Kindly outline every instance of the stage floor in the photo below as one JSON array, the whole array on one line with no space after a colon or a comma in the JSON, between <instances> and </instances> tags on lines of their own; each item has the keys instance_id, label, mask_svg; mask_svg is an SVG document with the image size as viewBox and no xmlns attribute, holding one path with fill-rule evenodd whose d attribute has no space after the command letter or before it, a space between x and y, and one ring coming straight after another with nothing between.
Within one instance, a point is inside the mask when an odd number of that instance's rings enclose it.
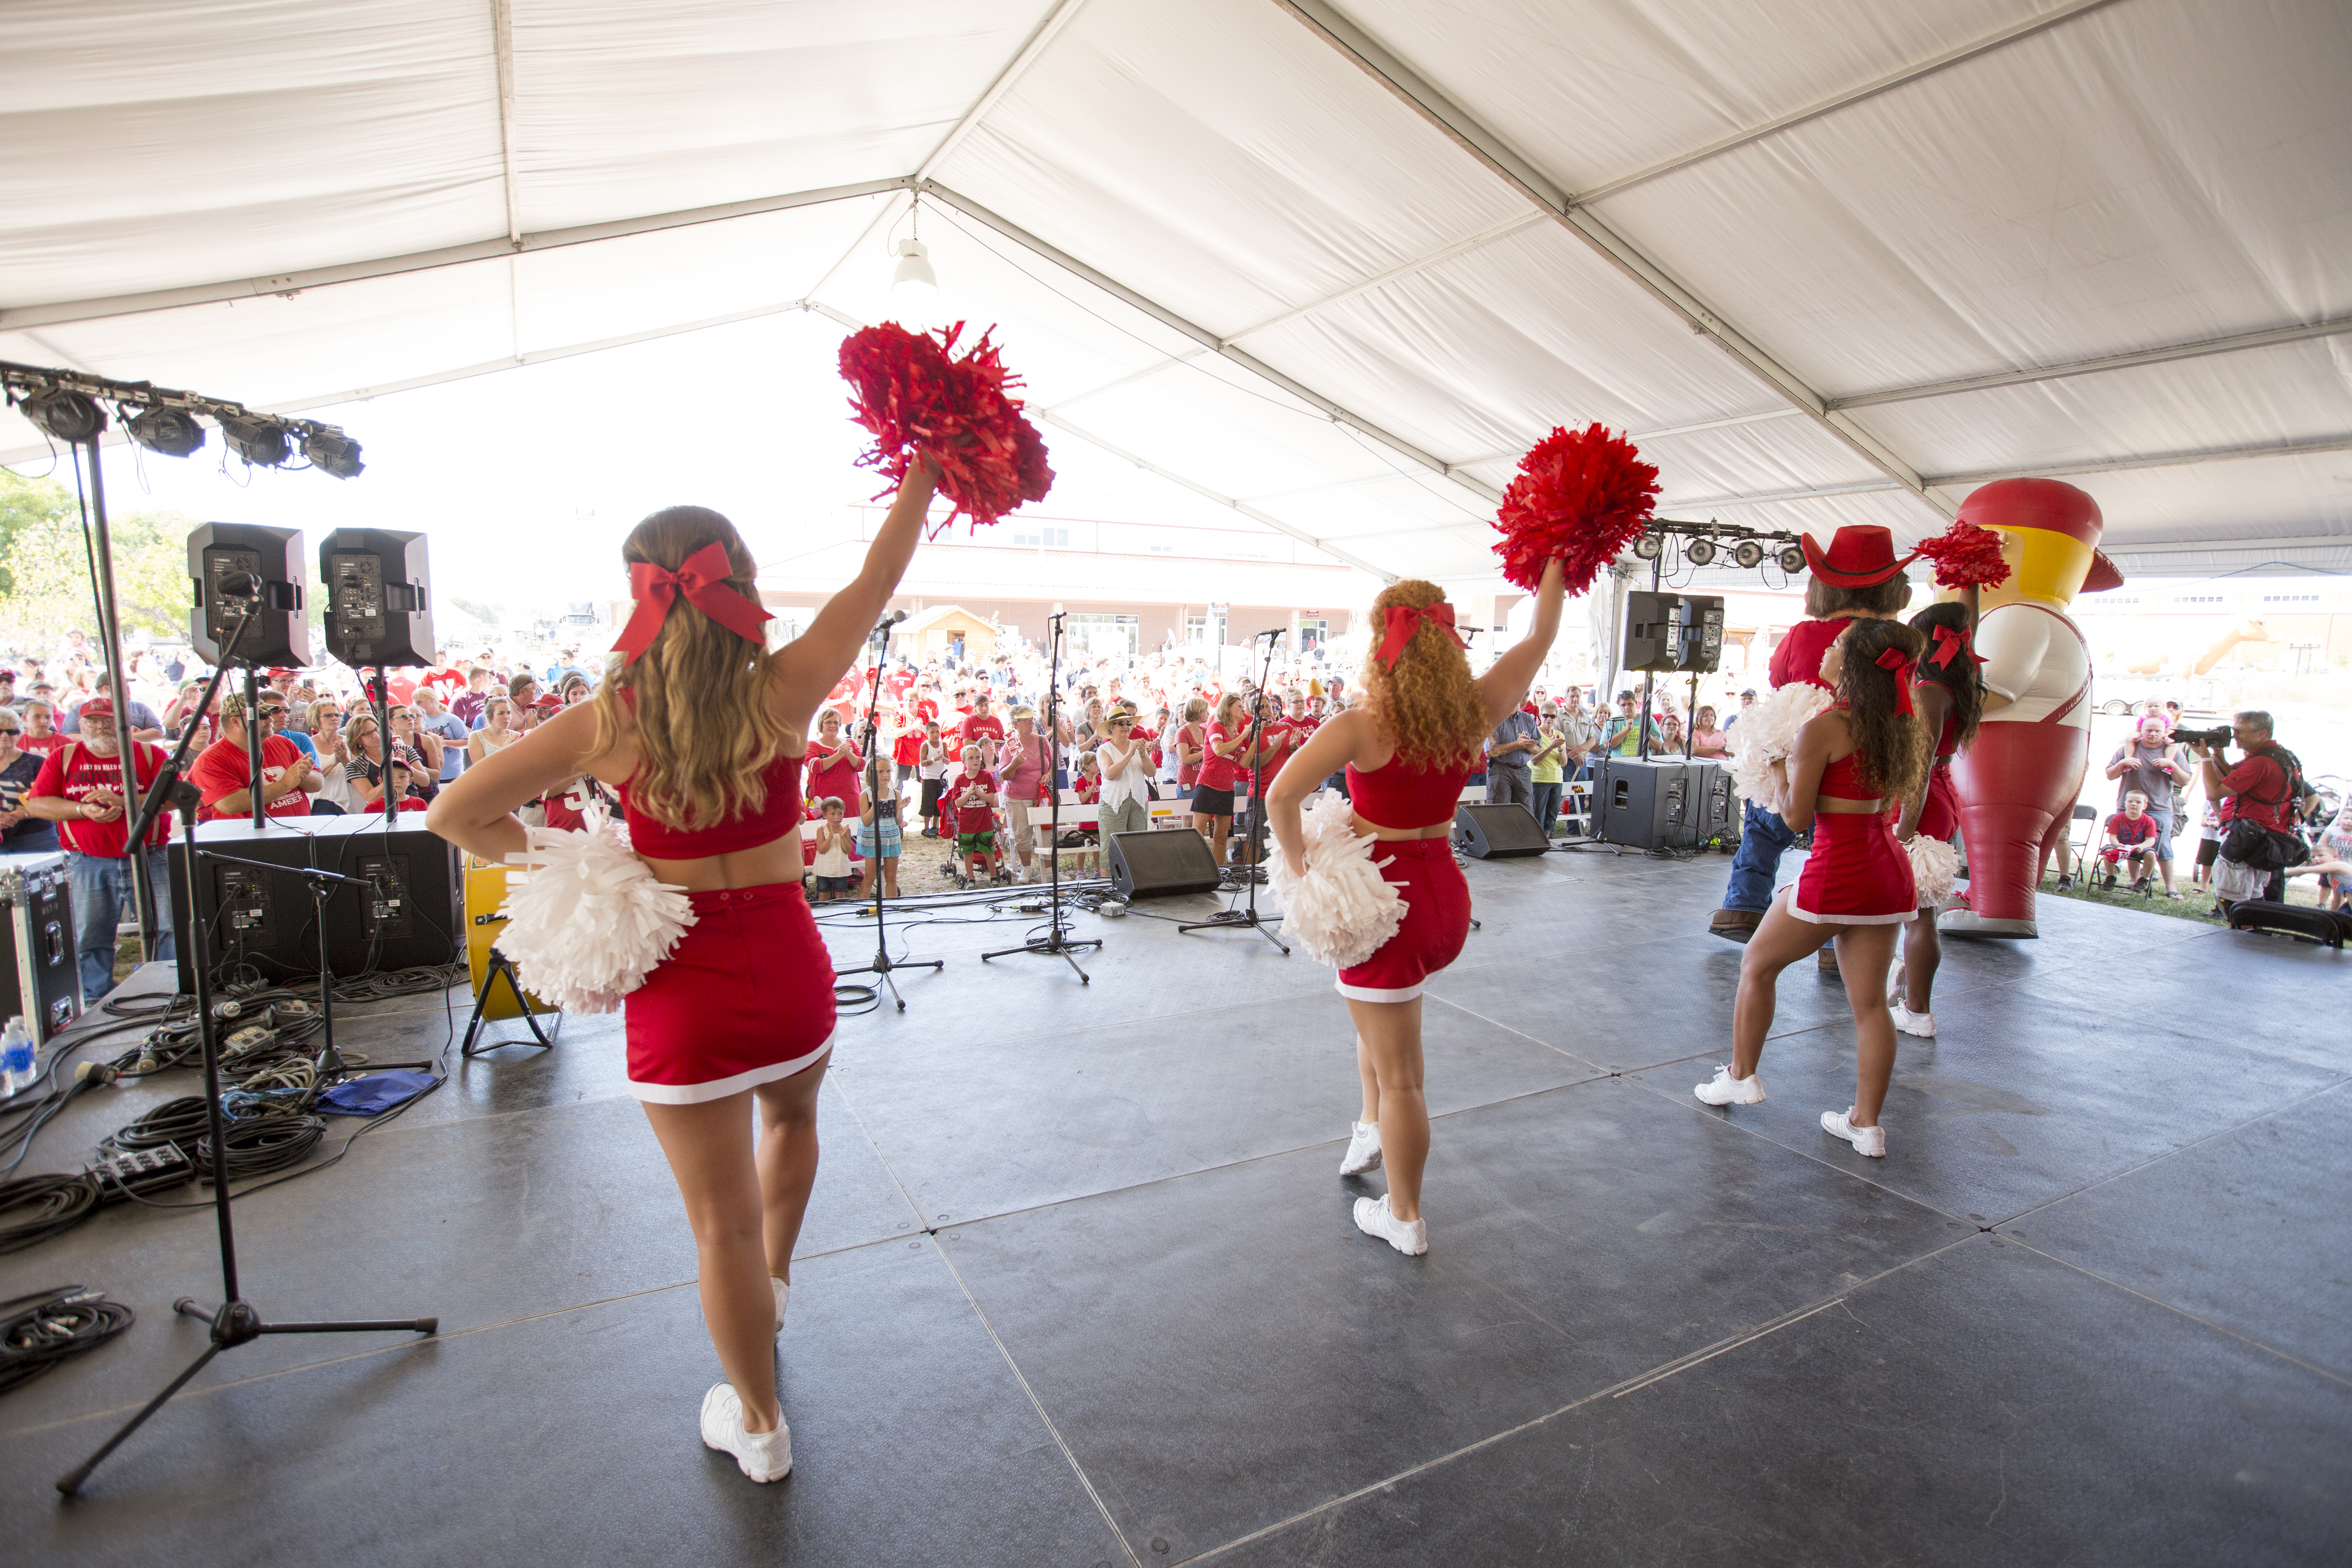
<instances>
[{"instance_id":1,"label":"stage floor","mask_svg":"<svg viewBox=\"0 0 2352 1568\"><path fill-rule=\"evenodd\" d=\"M2038 942L1948 942L1933 1042L1902 1037L1884 1162L1857 1158L1815 1120L1851 1099L1852 1029L1842 991L1804 964L1784 976L1762 1107L1709 1110L1689 1093L1725 1058L1739 948L1704 934L1728 863L1583 853L1469 867L1483 926L1427 1004L1431 1253L1410 1260L1354 1231L1349 1205L1381 1185L1336 1174L1357 1094L1349 1026L1328 969L1253 935L1077 916L1091 986L1055 959L978 960L1025 925L924 923L893 943L949 964L903 982L909 1009L845 1019L822 1109L824 1155L778 1358L796 1470L761 1488L698 1444L695 1414L718 1365L701 1329L681 1204L623 1075L617 1019L572 1019L555 1047L481 1058L332 1169L255 1197L237 1209L247 1296L279 1320L439 1314L441 1337L271 1338L229 1353L63 1504L49 1483L202 1349L205 1329L168 1304L219 1289L209 1214L110 1209L68 1236L0 1261L1 1295L81 1280L137 1308L129 1335L0 1401L0 1523L19 1563L1050 1564L1635 1563L2317 1563L2352 1556L2352 957L2170 919L2045 899ZM465 1021L462 994L342 1012L341 1044L388 1059L431 1054ZM181 1075L85 1100L38 1139L26 1172L78 1167L97 1137L194 1081ZM836 931L841 962L869 956L871 935Z\"/></svg>"}]
</instances>

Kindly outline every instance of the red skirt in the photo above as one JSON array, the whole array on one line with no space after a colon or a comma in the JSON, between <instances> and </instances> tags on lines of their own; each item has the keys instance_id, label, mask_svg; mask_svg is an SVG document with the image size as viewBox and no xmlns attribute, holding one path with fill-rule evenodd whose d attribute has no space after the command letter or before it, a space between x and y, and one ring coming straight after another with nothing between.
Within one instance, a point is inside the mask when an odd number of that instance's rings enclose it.
<instances>
[{"instance_id":1,"label":"red skirt","mask_svg":"<svg viewBox=\"0 0 2352 1568\"><path fill-rule=\"evenodd\" d=\"M831 1046L836 1017L830 958L798 882L691 893L696 919L672 953L625 1000L628 1089L640 1100L677 1105L721 1099L792 1075L821 1061Z\"/></svg>"},{"instance_id":2,"label":"red skirt","mask_svg":"<svg viewBox=\"0 0 2352 1568\"><path fill-rule=\"evenodd\" d=\"M1916 829L1919 834L1935 839L1948 841L1958 830L1958 803L1948 758L1937 758L1934 763L1928 782L1926 798Z\"/></svg>"},{"instance_id":3,"label":"red skirt","mask_svg":"<svg viewBox=\"0 0 2352 1568\"><path fill-rule=\"evenodd\" d=\"M1790 899L1790 912L1804 920L1832 925L1906 923L1918 913L1916 881L1908 855L1894 833L1894 813L1842 814L1816 813L1811 849Z\"/></svg>"},{"instance_id":4,"label":"red skirt","mask_svg":"<svg viewBox=\"0 0 2352 1568\"><path fill-rule=\"evenodd\" d=\"M1465 942L1471 919L1469 892L1447 837L1384 841L1374 849L1373 859L1391 858L1382 878L1397 889L1407 908L1405 918L1392 936L1364 961L1339 971L1337 989L1349 999L1398 1004L1420 997L1427 977L1445 968L1458 956Z\"/></svg>"}]
</instances>

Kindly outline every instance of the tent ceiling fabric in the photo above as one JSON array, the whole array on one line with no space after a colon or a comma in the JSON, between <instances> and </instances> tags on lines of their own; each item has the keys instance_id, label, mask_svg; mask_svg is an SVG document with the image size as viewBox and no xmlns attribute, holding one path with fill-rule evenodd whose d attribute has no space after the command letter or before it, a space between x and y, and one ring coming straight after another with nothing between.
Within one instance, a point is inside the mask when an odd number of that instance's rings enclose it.
<instances>
[{"instance_id":1,"label":"tent ceiling fabric","mask_svg":"<svg viewBox=\"0 0 2352 1568\"><path fill-rule=\"evenodd\" d=\"M2328 0L1950 0L1894 8L1864 0L702 0L688 8L606 0L20 0L0 10L0 357L181 385L287 411L784 309L869 321L887 315L887 239L907 231L908 186L930 180L919 221L957 314L993 322L1058 439L1089 438L1341 556L1391 574L1492 580L1489 518L1517 453L1556 423L1630 430L1661 468L1666 510L1772 530L1881 521L1908 538L1936 529L1977 475L2066 471L2098 498L2127 570L2190 573L2283 562L2341 571L2352 553L2352 10ZM1978 388L1941 385L2137 353L2157 361ZM14 412L0 417L0 458L45 449ZM204 301L132 309L121 297L194 289ZM2170 359L2164 352L2245 335L2254 343Z\"/></svg>"}]
</instances>

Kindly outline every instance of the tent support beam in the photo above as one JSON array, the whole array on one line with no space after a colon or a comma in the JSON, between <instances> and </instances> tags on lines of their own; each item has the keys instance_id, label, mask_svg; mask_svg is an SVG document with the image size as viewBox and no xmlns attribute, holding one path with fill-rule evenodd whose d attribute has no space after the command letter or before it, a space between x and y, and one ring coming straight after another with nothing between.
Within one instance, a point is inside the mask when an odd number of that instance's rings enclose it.
<instances>
[{"instance_id":1,"label":"tent support beam","mask_svg":"<svg viewBox=\"0 0 2352 1568\"><path fill-rule=\"evenodd\" d=\"M512 18L512 0L491 0L509 245L520 250L523 238L518 155L518 113Z\"/></svg>"},{"instance_id":2,"label":"tent support beam","mask_svg":"<svg viewBox=\"0 0 2352 1568\"><path fill-rule=\"evenodd\" d=\"M1827 405L1834 410L1901 403L2264 348L2352 333L2352 318L2337 317L2309 323L2179 343L2030 369L1991 374L1830 398Z\"/></svg>"},{"instance_id":3,"label":"tent support beam","mask_svg":"<svg viewBox=\"0 0 2352 1568\"><path fill-rule=\"evenodd\" d=\"M516 242L505 237L427 251L268 276L127 295L0 309L0 331L103 319L194 305L299 292L308 289L403 274L539 251L876 195L913 186L914 176L907 175L752 200L524 235Z\"/></svg>"},{"instance_id":4,"label":"tent support beam","mask_svg":"<svg viewBox=\"0 0 2352 1568\"><path fill-rule=\"evenodd\" d=\"M1846 416L1830 408L1822 395L1778 362L1508 146L1500 138L1434 89L1402 59L1322 0L1273 0L1279 5L1545 214L1583 241L1640 288L1680 316L1694 331L1712 339L1799 409L1925 504L1948 517L1951 509L1923 484L1916 468Z\"/></svg>"},{"instance_id":5,"label":"tent support beam","mask_svg":"<svg viewBox=\"0 0 2352 1568\"><path fill-rule=\"evenodd\" d=\"M1576 195L1572 199L1577 205L1591 204L1902 87L1959 64L2105 7L2116 0L2075 0L2072 3L2030 17L1987 37L1906 67L1820 101Z\"/></svg>"},{"instance_id":6,"label":"tent support beam","mask_svg":"<svg viewBox=\"0 0 2352 1568\"><path fill-rule=\"evenodd\" d=\"M1308 388L1203 328L1148 298L949 187L931 180L920 184L919 193L942 202L1016 244L1237 364L1328 416L1497 505L1502 493L1406 440Z\"/></svg>"},{"instance_id":7,"label":"tent support beam","mask_svg":"<svg viewBox=\"0 0 2352 1568\"><path fill-rule=\"evenodd\" d=\"M2352 451L2352 435L2266 445L2199 449L2033 467L1932 476L1926 482L1939 488L1967 488L2000 479L2021 478L2061 478L2152 468L2187 467L2228 461L2324 455Z\"/></svg>"}]
</instances>

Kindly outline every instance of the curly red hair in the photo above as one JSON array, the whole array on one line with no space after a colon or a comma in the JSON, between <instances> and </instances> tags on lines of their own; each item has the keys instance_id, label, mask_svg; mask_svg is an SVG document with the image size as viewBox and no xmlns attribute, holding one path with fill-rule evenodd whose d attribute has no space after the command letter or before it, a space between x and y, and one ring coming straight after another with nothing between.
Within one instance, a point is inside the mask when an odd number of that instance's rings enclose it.
<instances>
[{"instance_id":1,"label":"curly red hair","mask_svg":"<svg viewBox=\"0 0 2352 1568\"><path fill-rule=\"evenodd\" d=\"M1424 621L1418 625L1392 666L1381 659L1379 648L1385 637L1386 612L1391 605L1422 608L1445 602L1443 590L1424 580L1402 580L1388 586L1374 599L1370 618L1371 649L1360 675L1367 710L1395 743L1398 758L1410 765L1447 765L1476 755L1489 729L1483 697L1471 675L1465 649L1444 627Z\"/></svg>"}]
</instances>

